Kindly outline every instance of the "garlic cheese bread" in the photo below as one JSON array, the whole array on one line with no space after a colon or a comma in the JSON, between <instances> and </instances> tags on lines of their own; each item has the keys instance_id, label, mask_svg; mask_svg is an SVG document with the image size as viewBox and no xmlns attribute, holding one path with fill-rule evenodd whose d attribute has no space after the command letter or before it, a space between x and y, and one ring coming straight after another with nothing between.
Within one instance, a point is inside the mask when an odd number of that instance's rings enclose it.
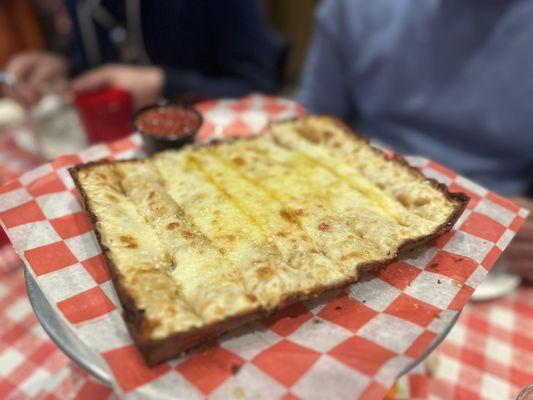
<instances>
[{"instance_id":1,"label":"garlic cheese bread","mask_svg":"<svg viewBox=\"0 0 533 400\"><path fill-rule=\"evenodd\" d=\"M360 271L392 262L401 249L421 244L449 230L465 208L468 199L463 193L449 193L445 187L427 178L399 158L389 159L334 118L310 116L274 124L259 136L187 147L160 153L143 160L89 163L70 170L94 224L97 236L110 266L116 290L123 305L125 319L133 338L149 365L154 365L232 328L263 317L288 304L317 296L325 290L356 282Z\"/></svg>"}]
</instances>

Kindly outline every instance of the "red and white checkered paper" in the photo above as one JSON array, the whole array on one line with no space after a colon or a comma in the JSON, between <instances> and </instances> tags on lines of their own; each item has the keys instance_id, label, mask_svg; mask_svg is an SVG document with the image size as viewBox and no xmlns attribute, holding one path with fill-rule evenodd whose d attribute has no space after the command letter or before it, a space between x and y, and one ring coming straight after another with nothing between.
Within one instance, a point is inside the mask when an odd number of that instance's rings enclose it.
<instances>
[{"instance_id":1,"label":"red and white checkered paper","mask_svg":"<svg viewBox=\"0 0 533 400\"><path fill-rule=\"evenodd\" d=\"M444 400L463 398L475 400L490 399L515 399L520 390L533 383L533 284L522 286L510 295L493 302L486 302L467 306L458 326L439 348L439 367L430 385L430 392Z\"/></svg>"},{"instance_id":2,"label":"red and white checkered paper","mask_svg":"<svg viewBox=\"0 0 533 400\"><path fill-rule=\"evenodd\" d=\"M38 166L41 162L37 158L26 153L15 145L15 139L16 129L0 129L0 186L18 177L22 172ZM0 229L0 270L6 265L10 265L11 259L16 256L14 252L10 246L5 246L9 241L2 229Z\"/></svg>"},{"instance_id":3,"label":"red and white checkered paper","mask_svg":"<svg viewBox=\"0 0 533 400\"><path fill-rule=\"evenodd\" d=\"M436 368L430 373L421 365L399 380L387 400L439 399L444 400L464 399L475 400L495 400L516 399L519 392L527 386L533 383L533 284L523 285L511 294L493 301L470 303L464 308L457 323L444 341L431 356L433 364Z\"/></svg>"},{"instance_id":4,"label":"red and white checkered paper","mask_svg":"<svg viewBox=\"0 0 533 400\"><path fill-rule=\"evenodd\" d=\"M74 399L78 400L97 399L108 399L112 394L111 389L101 384L67 358L54 344L48 337L37 321L26 295L26 290L20 261L11 265L0 259L0 398L8 400L22 400L26 399L45 400L61 400Z\"/></svg>"},{"instance_id":5,"label":"red and white checkered paper","mask_svg":"<svg viewBox=\"0 0 533 400\"><path fill-rule=\"evenodd\" d=\"M50 302L81 340L101 355L113 377L116 394L130 398L257 398L348 398L373 399L382 397L404 368L420 357L464 305L524 221L526 211L437 164L421 158L410 158L411 163L456 191L465 191L472 199L467 209L452 231L422 249L409 253L399 261L371 274L363 274L362 281L343 290L331 291L317 300L288 307L272 317L226 334L216 345L152 368L146 367L131 340L122 320L120 306L113 288L105 262L66 168L78 163L105 158L126 158L140 154L138 136L107 145L97 145L76 155L62 157L29 172L0 189L0 219L14 246ZM269 119L290 117L303 111L295 103L271 97L253 96L239 100L204 103L199 108L207 120L200 137L245 135L261 131Z\"/></svg>"}]
</instances>

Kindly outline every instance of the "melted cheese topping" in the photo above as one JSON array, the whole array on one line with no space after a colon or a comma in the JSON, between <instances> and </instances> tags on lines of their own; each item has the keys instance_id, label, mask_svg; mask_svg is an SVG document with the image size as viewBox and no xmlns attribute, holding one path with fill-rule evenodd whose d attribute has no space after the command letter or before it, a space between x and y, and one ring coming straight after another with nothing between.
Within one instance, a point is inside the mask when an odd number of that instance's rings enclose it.
<instances>
[{"instance_id":1,"label":"melted cheese topping","mask_svg":"<svg viewBox=\"0 0 533 400\"><path fill-rule=\"evenodd\" d=\"M147 339L157 339L260 310L272 311L285 302L356 280L360 265L386 260L394 256L404 242L431 234L452 215L458 205L408 168L386 160L362 140L348 135L329 118L309 117L296 121L274 124L267 133L255 138L165 152L146 160L91 165L78 171L78 179L88 199L88 205L97 218L96 228L118 275L121 285L144 313Z\"/></svg>"}]
</instances>

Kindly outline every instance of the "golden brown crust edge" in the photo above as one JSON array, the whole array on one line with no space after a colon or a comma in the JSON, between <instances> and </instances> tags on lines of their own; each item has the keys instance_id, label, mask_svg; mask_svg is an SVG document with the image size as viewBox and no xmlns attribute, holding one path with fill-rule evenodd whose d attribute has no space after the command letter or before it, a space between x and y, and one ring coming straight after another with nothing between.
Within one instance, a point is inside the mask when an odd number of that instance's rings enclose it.
<instances>
[{"instance_id":1,"label":"golden brown crust edge","mask_svg":"<svg viewBox=\"0 0 533 400\"><path fill-rule=\"evenodd\" d=\"M177 333L164 339L156 340L147 339L146 331L150 329L144 318L144 310L137 307L135 300L122 285L119 271L107 255L108 250L103 244L96 226L98 219L91 209L88 198L78 178L78 171L97 165L116 163L122 161L109 161L105 160L78 165L68 170L80 194L83 205L95 229L96 236L108 265L116 292L123 308L123 316L129 331L134 341L144 358L148 366L154 366L198 345L223 334L234 328L259 320L282 308L294 303L317 297L325 291L357 282L357 278L349 278L330 287L319 287L314 292L299 295L288 298L274 310L268 311L261 309L256 311L235 316L226 320L197 329L182 333ZM371 145L367 139L355 133L342 122L335 118L328 117L339 127L350 135L355 135L369 145L377 154L391 162L397 163L400 167L407 168L418 177L428 181L435 188L457 205L447 221L440 225L430 234L405 241L390 258L359 265L359 270L371 270L384 266L397 260L401 252L428 242L449 231L463 212L470 198L462 192L451 193L446 186L438 182L434 179L425 177L419 170L409 165L403 157L396 155L393 159L389 159L383 151ZM204 146L216 145L217 141Z\"/></svg>"}]
</instances>

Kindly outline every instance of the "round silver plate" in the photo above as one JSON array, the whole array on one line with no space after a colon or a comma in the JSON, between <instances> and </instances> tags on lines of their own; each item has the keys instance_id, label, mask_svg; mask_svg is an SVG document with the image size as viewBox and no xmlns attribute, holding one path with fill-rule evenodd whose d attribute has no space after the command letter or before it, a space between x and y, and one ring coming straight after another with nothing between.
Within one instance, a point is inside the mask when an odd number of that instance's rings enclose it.
<instances>
[{"instance_id":1,"label":"round silver plate","mask_svg":"<svg viewBox=\"0 0 533 400\"><path fill-rule=\"evenodd\" d=\"M111 384L111 378L107 369L97 353L84 344L71 330L65 322L58 317L31 275L25 267L25 278L28 295L31 305L40 323L55 344L71 359L88 372L101 381L109 385Z\"/></svg>"},{"instance_id":2,"label":"round silver plate","mask_svg":"<svg viewBox=\"0 0 533 400\"><path fill-rule=\"evenodd\" d=\"M29 272L25 268L25 278L29 299L37 318L47 333L57 346L70 358L80 366L104 383L111 385L112 379L103 362L97 353L88 347L71 331L67 324L56 315L48 301L45 298L42 292ZM451 320L444 331L440 335L436 337L432 344L419 358L415 360L402 371L397 377L401 377L412 369L425 359L444 339L455 324L460 314L458 312Z\"/></svg>"}]
</instances>

